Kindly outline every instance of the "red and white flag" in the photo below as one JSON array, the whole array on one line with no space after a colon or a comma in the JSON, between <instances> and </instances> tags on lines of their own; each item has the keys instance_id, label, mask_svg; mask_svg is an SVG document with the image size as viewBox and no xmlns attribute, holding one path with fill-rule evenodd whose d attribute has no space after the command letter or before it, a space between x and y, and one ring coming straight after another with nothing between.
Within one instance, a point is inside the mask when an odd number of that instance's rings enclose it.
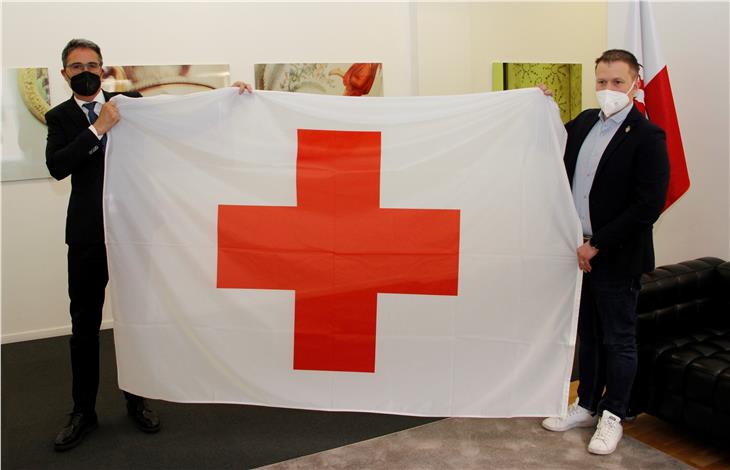
<instances>
[{"instance_id":1,"label":"red and white flag","mask_svg":"<svg viewBox=\"0 0 730 470\"><path fill-rule=\"evenodd\" d=\"M104 202L119 383L123 389L147 397L184 402L219 402L333 410L351 410L439 416L548 416L565 412L574 350L580 279L574 251L582 238L562 160L566 134L554 104L537 89L449 97L357 98L258 91L240 96L232 88L178 97L116 98L122 118L109 135Z\"/></svg>"},{"instance_id":2,"label":"red and white flag","mask_svg":"<svg viewBox=\"0 0 730 470\"><path fill-rule=\"evenodd\" d=\"M665 205L665 210L678 199L689 189L690 183L680 131L666 63L662 54L655 27L650 1L635 0L630 7L625 49L634 53L643 67L643 75L636 101L637 108L646 114L649 119L665 131L667 147L670 163L670 178Z\"/></svg>"}]
</instances>

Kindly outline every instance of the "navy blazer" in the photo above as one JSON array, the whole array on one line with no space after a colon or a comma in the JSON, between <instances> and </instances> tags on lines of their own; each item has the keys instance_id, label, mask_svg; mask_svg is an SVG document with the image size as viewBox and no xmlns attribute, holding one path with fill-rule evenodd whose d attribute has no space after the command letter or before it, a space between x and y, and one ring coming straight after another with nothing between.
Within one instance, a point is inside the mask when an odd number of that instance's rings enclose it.
<instances>
[{"instance_id":1,"label":"navy blazer","mask_svg":"<svg viewBox=\"0 0 730 470\"><path fill-rule=\"evenodd\" d=\"M89 121L72 96L71 98L48 111L45 116L48 129L46 152L46 163L50 173L56 180L61 180L70 175L72 187L67 214L65 239L67 244L88 243L104 243L102 196L104 177L104 154L99 140L89 128ZM110 93L103 91L106 101L120 93ZM123 94L132 97L141 97L137 91Z\"/></svg>"},{"instance_id":2,"label":"navy blazer","mask_svg":"<svg viewBox=\"0 0 730 470\"><path fill-rule=\"evenodd\" d=\"M589 207L594 243L600 251L590 263L594 269L606 269L617 274L636 275L653 270L655 265L652 231L654 223L662 212L668 186L670 170L664 131L646 119L634 106L609 143L599 162L589 197ZM566 124L568 135L564 159L567 175L572 186L579 151L586 137L599 118L599 109L585 110L573 120Z\"/></svg>"}]
</instances>

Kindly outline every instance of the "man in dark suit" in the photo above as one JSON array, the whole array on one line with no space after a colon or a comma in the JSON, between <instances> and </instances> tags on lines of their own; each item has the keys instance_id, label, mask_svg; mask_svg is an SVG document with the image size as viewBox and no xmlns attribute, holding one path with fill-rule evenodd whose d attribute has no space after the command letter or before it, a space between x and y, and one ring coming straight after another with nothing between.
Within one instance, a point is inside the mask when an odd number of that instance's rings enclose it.
<instances>
[{"instance_id":1,"label":"man in dark suit","mask_svg":"<svg viewBox=\"0 0 730 470\"><path fill-rule=\"evenodd\" d=\"M72 385L73 409L68 423L57 436L54 446L57 451L69 450L79 444L85 435L98 427L95 405L99 381L99 336L108 272L103 221L102 199L106 134L121 118L116 106L110 99L118 93L108 93L101 90L102 56L99 46L85 39L72 39L63 50L61 73L74 92L71 98L47 112L46 117L48 128L46 163L51 175L59 180L71 175L72 188L68 208L65 239L68 246L68 274L72 335L70 344L73 379ZM129 416L142 431L155 434L160 428L159 417L149 408L146 399L124 391ZM244 82L236 82L233 86L239 88L239 95L245 91L252 92L252 87ZM138 92L124 93L131 97L141 97Z\"/></svg>"},{"instance_id":2,"label":"man in dark suit","mask_svg":"<svg viewBox=\"0 0 730 470\"><path fill-rule=\"evenodd\" d=\"M99 46L88 40L74 39L67 44L62 53L62 74L73 90L73 97L47 112L46 117L48 128L46 163L51 175L59 180L71 175L72 186L67 215L65 240L68 245L68 276L72 333L70 344L73 380L72 391L74 406L68 423L57 436L54 446L57 451L67 450L79 444L85 435L97 427L95 405L99 379L99 331L108 276L102 209L102 196L106 134L120 119L116 106L110 99L116 94L101 91L102 57ZM159 419L142 397L125 392L128 414L143 432L156 433L160 427ZM142 96L135 92L125 94L134 97Z\"/></svg>"},{"instance_id":3,"label":"man in dark suit","mask_svg":"<svg viewBox=\"0 0 730 470\"><path fill-rule=\"evenodd\" d=\"M47 112L48 140L46 147L46 164L52 176L59 180L71 175L71 192L66 220L66 242L68 246L68 291L71 302L71 367L73 375L72 393L74 406L68 423L57 436L54 445L58 452L76 447L86 434L97 428L96 397L99 386L99 332L105 289L109 278L104 240L104 225L102 209L102 193L104 182L104 158L106 143L106 134L120 119L116 104L110 100L116 93L107 93L101 89L102 59L100 47L87 39L71 39L60 55L63 66L61 73L73 90L73 97ZM144 432L153 433L160 430L160 420L142 397L124 392L127 402L127 412L137 426ZM252 92L251 86L243 82L235 82L239 95L245 91ZM140 93L132 92L124 95L139 98Z\"/></svg>"},{"instance_id":4,"label":"man in dark suit","mask_svg":"<svg viewBox=\"0 0 730 470\"><path fill-rule=\"evenodd\" d=\"M669 179L669 165L664 132L645 118L632 104L638 88L639 65L633 54L623 50L608 50L596 60L596 90L601 109L587 109L565 126L568 132L564 161L584 235L584 243L577 248L578 267L584 272L578 331L580 340L578 400L569 407L567 417L547 418L542 423L545 428L554 431L564 431L577 427L597 427L588 447L589 453L611 454L623 435L622 421L625 417L637 364L637 352L635 336L636 310L641 274L655 268L652 229L663 208Z\"/></svg>"}]
</instances>

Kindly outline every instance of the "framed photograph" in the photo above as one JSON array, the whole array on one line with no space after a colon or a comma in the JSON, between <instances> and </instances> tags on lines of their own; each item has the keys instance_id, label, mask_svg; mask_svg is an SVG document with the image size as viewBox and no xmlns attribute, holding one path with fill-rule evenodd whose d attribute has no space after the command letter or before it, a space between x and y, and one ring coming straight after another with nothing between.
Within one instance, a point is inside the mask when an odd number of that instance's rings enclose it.
<instances>
[{"instance_id":1,"label":"framed photograph","mask_svg":"<svg viewBox=\"0 0 730 470\"><path fill-rule=\"evenodd\" d=\"M383 96L382 69L382 63L300 63L280 64L255 64L255 75L256 89L348 96Z\"/></svg>"},{"instance_id":2,"label":"framed photograph","mask_svg":"<svg viewBox=\"0 0 730 470\"><path fill-rule=\"evenodd\" d=\"M48 75L48 68L4 68L3 75L2 125L2 181L10 181L46 178L51 177L45 165L45 150L47 131L44 114L50 109L50 99Z\"/></svg>"},{"instance_id":3,"label":"framed photograph","mask_svg":"<svg viewBox=\"0 0 730 470\"><path fill-rule=\"evenodd\" d=\"M545 84L553 93L553 97L560 108L561 118L564 123L569 121L578 115L582 109L582 64L542 63L503 63L493 63L493 91L533 87L541 83Z\"/></svg>"},{"instance_id":4,"label":"framed photograph","mask_svg":"<svg viewBox=\"0 0 730 470\"><path fill-rule=\"evenodd\" d=\"M164 94L178 95L210 90L228 86L230 78L229 65L133 65L131 66L104 66L104 72L102 82L102 89L111 92L139 91L143 96L150 96Z\"/></svg>"}]
</instances>

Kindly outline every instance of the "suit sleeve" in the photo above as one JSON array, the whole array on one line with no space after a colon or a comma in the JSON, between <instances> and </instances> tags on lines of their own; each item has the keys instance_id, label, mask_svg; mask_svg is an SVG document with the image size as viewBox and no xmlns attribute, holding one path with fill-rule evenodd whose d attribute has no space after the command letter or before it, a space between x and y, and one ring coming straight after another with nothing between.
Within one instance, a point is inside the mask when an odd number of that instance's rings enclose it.
<instances>
[{"instance_id":1,"label":"suit sleeve","mask_svg":"<svg viewBox=\"0 0 730 470\"><path fill-rule=\"evenodd\" d=\"M651 127L643 143L638 147L635 168L631 183L631 202L623 212L593 235L596 244L599 248L619 244L625 241L642 228L651 227L661 214L665 200L669 181L670 169L666 145L665 133L659 128Z\"/></svg>"},{"instance_id":2,"label":"suit sleeve","mask_svg":"<svg viewBox=\"0 0 730 470\"><path fill-rule=\"evenodd\" d=\"M579 123L589 122L588 120L592 121L594 125L598 118L597 110L593 109L587 109L582 111L574 118L565 124L565 128L569 135L575 131Z\"/></svg>"},{"instance_id":3,"label":"suit sleeve","mask_svg":"<svg viewBox=\"0 0 730 470\"><path fill-rule=\"evenodd\" d=\"M565 124L565 128L566 130L569 134L569 136L572 129L575 125L575 120L576 122L577 117L573 119L566 123Z\"/></svg>"},{"instance_id":4,"label":"suit sleeve","mask_svg":"<svg viewBox=\"0 0 730 470\"><path fill-rule=\"evenodd\" d=\"M90 159L100 157L94 154L100 144L99 140L90 129L85 128L70 140L61 120L57 113L50 112L45 115L48 129L46 152L46 163L50 173L56 180L61 180L73 173L76 169L82 166Z\"/></svg>"}]
</instances>

